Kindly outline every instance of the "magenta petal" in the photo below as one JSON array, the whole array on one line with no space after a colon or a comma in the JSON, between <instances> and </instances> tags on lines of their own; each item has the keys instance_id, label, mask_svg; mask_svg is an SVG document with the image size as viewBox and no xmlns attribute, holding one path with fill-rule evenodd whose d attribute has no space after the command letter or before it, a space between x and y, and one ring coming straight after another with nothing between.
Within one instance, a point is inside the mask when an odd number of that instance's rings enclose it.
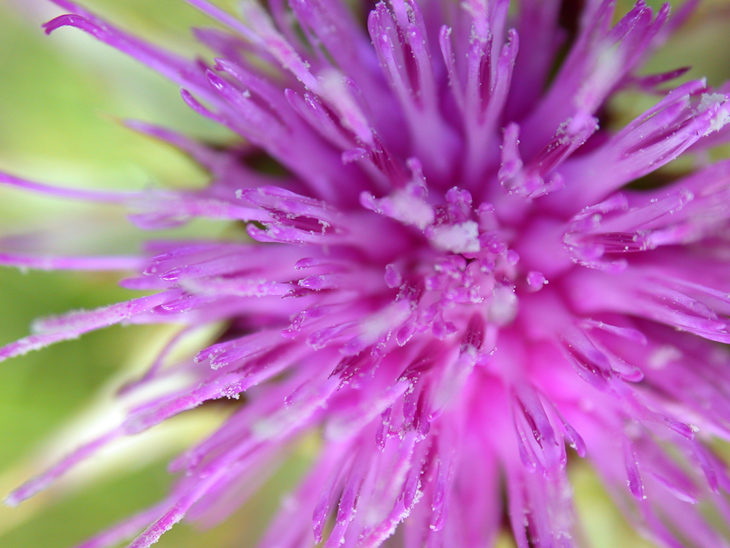
<instances>
[{"instance_id":1,"label":"magenta petal","mask_svg":"<svg viewBox=\"0 0 730 548\"><path fill-rule=\"evenodd\" d=\"M309 468L287 496L257 547L266 548L343 547L488 548L507 531L518 548L572 548L581 539L568 478L575 458L585 458L644 535L665 548L728 546L726 532L702 512L730 518L728 468L713 451L713 437L730 440L730 357L722 343L730 343L730 162L694 157L730 139L730 84L712 90L704 79L672 84L684 68L642 77L641 64L687 17L696 3L689 1L671 18L667 4L656 12L642 1L620 17L614 1L502 0L389 0L372 5L327 0L243 2L240 19L206 0L187 0L219 25L214 29L194 29L194 36L217 57L191 60L154 46L68 0L53 0L68 13L45 24L46 32L72 26L146 64L182 87L182 99L193 111L233 131L241 141L215 145L143 122L127 122L128 127L180 149L208 171L211 183L202 190L151 190L129 193L60 188L0 173L0 184L52 197L118 204L129 211L129 220L142 230L172 230L196 219L213 219L226 226L218 239L148 239L137 256L35 255L27 238L9 239L13 252L0 253L0 265L40 269L133 270L122 286L150 293L131 301L39 320L30 336L0 348L0 361L116 323L166 323L184 326L140 376L119 391L141 397L124 419L10 495L10 505L36 493L117 436L137 434L216 399L235 409L218 429L169 464L179 476L167 499L87 541L81 548L104 548L135 535L131 548L148 548L184 517L205 526L219 523L252 497L296 447L305 452ZM622 128L612 128L615 93L628 88L658 96L656 104ZM661 184L647 176L682 156L690 173ZM216 328L204 349L178 357L192 330ZM142 397L154 383L158 395Z\"/></svg>"}]
</instances>

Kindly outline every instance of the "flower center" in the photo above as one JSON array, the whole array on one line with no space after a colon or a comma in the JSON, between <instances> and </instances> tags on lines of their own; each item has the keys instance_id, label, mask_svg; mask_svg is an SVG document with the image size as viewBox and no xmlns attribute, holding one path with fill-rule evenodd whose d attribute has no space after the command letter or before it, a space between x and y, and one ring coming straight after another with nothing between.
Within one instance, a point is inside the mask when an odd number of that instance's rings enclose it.
<instances>
[{"instance_id":1,"label":"flower center","mask_svg":"<svg viewBox=\"0 0 730 548\"><path fill-rule=\"evenodd\" d=\"M418 235L419 243L406 248L384 267L385 284L398 292L393 307L408 303L401 314L391 313L391 323L407 315L401 326L394 330L398 345L405 345L415 333L430 332L440 340L452 335L476 313L482 317L482 321L496 329L511 324L518 314L518 293L539 291L548 281L541 272L524 269L519 254L514 248L515 231L499 222L494 206L485 202L475 207L470 193L464 189L455 187L446 192L441 203L434 204L424 185L414 182L380 199L365 192L361 197L363 207L398 222L404 230Z\"/></svg>"}]
</instances>

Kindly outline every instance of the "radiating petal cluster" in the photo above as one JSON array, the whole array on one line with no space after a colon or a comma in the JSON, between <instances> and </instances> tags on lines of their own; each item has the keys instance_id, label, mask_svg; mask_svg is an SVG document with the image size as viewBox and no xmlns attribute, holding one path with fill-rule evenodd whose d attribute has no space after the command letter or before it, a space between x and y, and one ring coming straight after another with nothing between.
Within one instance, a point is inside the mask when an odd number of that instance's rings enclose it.
<instances>
[{"instance_id":1,"label":"radiating petal cluster","mask_svg":"<svg viewBox=\"0 0 730 548\"><path fill-rule=\"evenodd\" d=\"M143 377L124 388L127 392L176 374L186 382L130 410L127 419L17 490L8 502L20 503L117 437L136 434L209 400L245 397L235 413L214 433L170 464L180 478L167 499L81 545L86 548L111 546L129 537L133 548L147 548L184 517L210 524L223 519L252 494L275 460L305 436L318 435L318 455L296 489L285 498L259 548L328 547L478 548L492 546L507 522L518 548L577 546L567 461L586 457L645 535L662 546L716 548L730 545L706 514L707 505L728 522L730 475L708 443L714 438L730 439L730 356L719 343L730 343L730 160L701 165L694 172L647 191L631 183L683 155L702 153L730 136L730 87L712 89L703 81L673 82L682 72L637 77L642 62L688 15L691 5L672 16L668 5L655 12L642 2L618 19L613 1L586 0L570 34L562 26L559 0L464 0L394 0L350 5L339 0L242 1L238 18L203 0L186 0L218 22L220 28L195 30L196 38L215 53L213 61L189 60L140 40L69 0L53 0L68 12L45 25L47 32L73 26L143 62L180 85L190 108L241 135L243 143L217 149L160 127L129 121L131 128L181 148L210 172L210 186L200 191L153 190L130 194L62 189L4 174L1 183L64 198L111 202L130 209L130 220L145 231L175 227L199 217L235 221L247 230L237 241L150 239L138 257L74 257L0 253L0 263L30 268L132 270L120 284L149 294L108 307L39 320L28 337L0 349L1 360L116 323L173 323L185 326ZM607 100L628 87L658 94L656 105L620 130L606 127ZM166 365L166 357L192 329L221 321L226 333L188 360ZM276 169L259 169L262 154Z\"/></svg>"}]
</instances>

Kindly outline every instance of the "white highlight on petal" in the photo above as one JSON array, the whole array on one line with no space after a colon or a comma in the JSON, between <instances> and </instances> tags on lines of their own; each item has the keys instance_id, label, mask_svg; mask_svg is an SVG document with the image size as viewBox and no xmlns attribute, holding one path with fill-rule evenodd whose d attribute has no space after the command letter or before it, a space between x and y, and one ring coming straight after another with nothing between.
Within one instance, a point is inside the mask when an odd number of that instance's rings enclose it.
<instances>
[{"instance_id":1,"label":"white highlight on petal","mask_svg":"<svg viewBox=\"0 0 730 548\"><path fill-rule=\"evenodd\" d=\"M702 94L700 103L698 107L698 112L704 112L714 107L720 107L728 102L726 95L715 93ZM710 124L704 135L708 135L722 129L726 124L730 123L730 113L727 108L720 108L715 117L710 122Z\"/></svg>"},{"instance_id":2,"label":"white highlight on petal","mask_svg":"<svg viewBox=\"0 0 730 548\"><path fill-rule=\"evenodd\" d=\"M512 287L506 286L501 286L494 289L492 298L489 302L488 315L490 321L500 326L505 326L511 323L516 317L518 310L518 300Z\"/></svg>"},{"instance_id":3,"label":"white highlight on petal","mask_svg":"<svg viewBox=\"0 0 730 548\"><path fill-rule=\"evenodd\" d=\"M444 251L450 251L456 253L477 253L481 248L478 238L478 226L476 222L472 221L466 221L460 224L439 226L433 228L430 235L431 243L437 248Z\"/></svg>"},{"instance_id":4,"label":"white highlight on petal","mask_svg":"<svg viewBox=\"0 0 730 548\"><path fill-rule=\"evenodd\" d=\"M416 199L404 192L395 192L390 197L391 205L393 209L393 217L404 223L415 226L422 230L424 229L434 221L434 215L433 210L425 201Z\"/></svg>"},{"instance_id":5,"label":"white highlight on petal","mask_svg":"<svg viewBox=\"0 0 730 548\"><path fill-rule=\"evenodd\" d=\"M670 345L664 345L659 347L651 353L648 362L649 367L656 370L663 369L671 362L679 359L683 356L682 352L675 347Z\"/></svg>"}]
</instances>

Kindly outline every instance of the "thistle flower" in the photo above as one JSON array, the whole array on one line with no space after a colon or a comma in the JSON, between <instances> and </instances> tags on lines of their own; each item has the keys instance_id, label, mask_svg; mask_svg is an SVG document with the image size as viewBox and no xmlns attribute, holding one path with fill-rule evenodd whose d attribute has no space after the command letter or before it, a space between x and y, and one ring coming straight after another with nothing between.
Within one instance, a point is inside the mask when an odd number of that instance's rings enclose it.
<instances>
[{"instance_id":1,"label":"thistle flower","mask_svg":"<svg viewBox=\"0 0 730 548\"><path fill-rule=\"evenodd\" d=\"M668 4L655 13L641 1L614 25L614 2L586 0L571 38L559 25L560 1L523 0L512 14L508 0L400 0L352 6L333 0L242 2L240 20L203 0L187 0L227 30L195 30L196 37L218 56L212 62L182 58L130 35L69 0L53 0L69 12L44 25L49 33L63 26L76 27L148 65L181 85L183 99L193 110L239 133L244 143L216 149L169 130L136 121L129 126L187 152L211 173L205 190L117 193L60 188L3 174L2 183L58 197L115 203L133 211L130 219L143 230L176 227L198 216L244 223L248 237L235 241L150 240L138 257L79 257L2 254L0 262L25 268L137 271L121 285L150 293L128 302L37 321L32 335L0 349L2 360L117 323L171 323L186 326L129 392L172 375L184 380L129 412L128 418L9 495L13 505L37 492L116 437L135 434L212 399L243 397L243 403L219 430L170 464L181 476L167 499L83 544L85 548L110 546L137 534L130 547L145 548L183 518L220 521L250 495L273 458L313 431L319 438L318 455L298 487L289 494L258 545L262 548L315 546L487 547L493 545L506 517L518 548L575 546L576 531L566 467L573 457L587 458L643 533L661 546L729 547L700 503L730 521L728 470L711 448L712 439L730 437L730 357L720 343L730 343L729 217L730 161L701 164L702 153L729 138L730 88L710 89L704 80L672 83L683 71L640 77L636 71L692 9L688 5L670 18ZM620 130L606 125L606 102L627 87L657 94L657 104ZM193 327L225 322L225 334L188 360L163 368L165 356ZM697 159L694 172L648 189L633 183L684 154ZM257 169L262 154L276 169Z\"/></svg>"}]
</instances>

